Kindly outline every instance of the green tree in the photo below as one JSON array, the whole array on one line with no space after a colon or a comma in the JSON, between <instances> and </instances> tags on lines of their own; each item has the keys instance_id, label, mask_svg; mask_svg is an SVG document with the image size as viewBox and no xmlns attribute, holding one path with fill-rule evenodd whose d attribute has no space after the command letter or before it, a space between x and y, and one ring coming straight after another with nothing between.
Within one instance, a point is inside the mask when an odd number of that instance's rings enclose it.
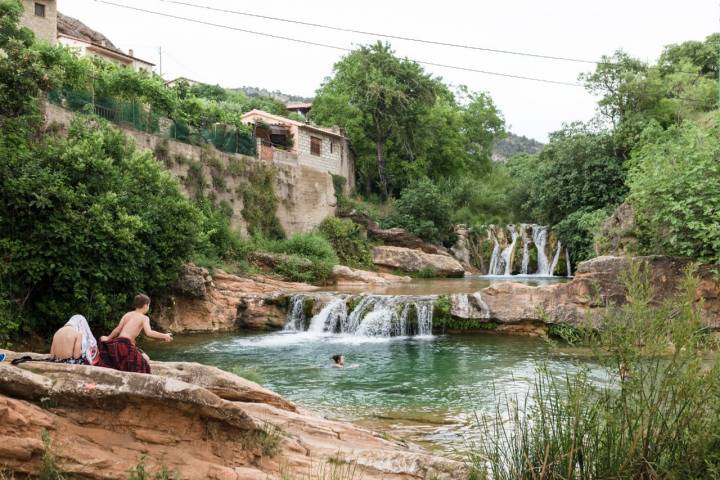
<instances>
[{"instance_id":1,"label":"green tree","mask_svg":"<svg viewBox=\"0 0 720 480\"><path fill-rule=\"evenodd\" d=\"M82 312L97 324L112 323L134 294L140 291L155 292L173 282L183 261L189 258L198 240L201 217L199 211L181 195L177 183L148 152L139 153L120 131L94 120L75 120L65 138L48 137L6 157L0 163L0 249L4 255L0 272L2 296L11 299L22 317L31 320L30 328L43 331L57 327L73 313Z\"/></svg>"},{"instance_id":2,"label":"green tree","mask_svg":"<svg viewBox=\"0 0 720 480\"><path fill-rule=\"evenodd\" d=\"M451 204L448 196L441 191L439 187L427 178L423 178L413 186L405 189L396 203L397 207L397 213L389 217L383 222L385 227L400 227L428 241L436 243L442 243L450 239L452 232L452 224L449 214L451 210Z\"/></svg>"},{"instance_id":3,"label":"green tree","mask_svg":"<svg viewBox=\"0 0 720 480\"><path fill-rule=\"evenodd\" d=\"M665 130L656 125L645 130L646 143L633 154L628 182L630 190L629 199L636 212L637 233L643 249L648 253L660 253L693 257L709 263L720 263L720 132L716 117L714 125L709 129L691 121Z\"/></svg>"},{"instance_id":4,"label":"green tree","mask_svg":"<svg viewBox=\"0 0 720 480\"><path fill-rule=\"evenodd\" d=\"M370 140L374 147L375 164L381 193L387 198L390 192L386 169L387 160L386 143L399 131L406 135L396 139L397 148L410 147L407 135L411 131L418 114L434 105L436 97L437 82L431 79L416 62L396 57L388 44L377 43L370 46L363 46L348 55L334 66L334 76L321 87L314 102L313 118L320 123L336 123L347 126L339 114L354 117L349 130L353 136L361 135ZM345 108L336 111L333 107L339 104L347 104Z\"/></svg>"}]
</instances>

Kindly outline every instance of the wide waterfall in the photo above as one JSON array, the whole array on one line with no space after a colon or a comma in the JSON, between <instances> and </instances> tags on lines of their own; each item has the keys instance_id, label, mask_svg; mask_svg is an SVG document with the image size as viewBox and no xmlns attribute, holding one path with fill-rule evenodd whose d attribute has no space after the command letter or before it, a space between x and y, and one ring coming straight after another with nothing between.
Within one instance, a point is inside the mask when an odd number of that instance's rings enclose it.
<instances>
[{"instance_id":1,"label":"wide waterfall","mask_svg":"<svg viewBox=\"0 0 720 480\"><path fill-rule=\"evenodd\" d=\"M553 235L547 226L531 224L522 224L503 227L490 225L487 230L487 241L492 247L486 275L501 276L520 275L551 276L560 275L571 276L571 261L568 249L563 249L561 242ZM520 241L522 248L517 248ZM564 257L564 263L559 262Z\"/></svg>"},{"instance_id":2,"label":"wide waterfall","mask_svg":"<svg viewBox=\"0 0 720 480\"><path fill-rule=\"evenodd\" d=\"M333 295L311 319L306 318L306 302L315 302L318 298L308 294L298 294L291 297L285 331L305 332L316 335L327 334L339 334L368 337L425 336L432 334L433 296L407 296L365 295L358 297L351 297L347 295Z\"/></svg>"}]
</instances>

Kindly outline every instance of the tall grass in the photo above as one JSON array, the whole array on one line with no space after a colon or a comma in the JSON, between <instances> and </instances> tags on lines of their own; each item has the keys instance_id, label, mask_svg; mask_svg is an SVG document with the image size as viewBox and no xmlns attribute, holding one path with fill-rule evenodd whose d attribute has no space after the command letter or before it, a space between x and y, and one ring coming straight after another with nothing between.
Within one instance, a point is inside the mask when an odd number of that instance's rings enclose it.
<instances>
[{"instance_id":1,"label":"tall grass","mask_svg":"<svg viewBox=\"0 0 720 480\"><path fill-rule=\"evenodd\" d=\"M697 281L689 270L677 294L659 303L655 302L652 284L642 268L636 266L623 279L629 300L625 306L608 308L600 322L601 328L584 336L607 376L607 382L592 378L586 369L575 375L563 375L541 368L530 394L520 402L509 400L491 417L478 418L483 434L468 459L473 468L471 478L500 480L589 479L720 479L720 365L711 340L702 327L700 306L695 300Z\"/></svg>"}]
</instances>

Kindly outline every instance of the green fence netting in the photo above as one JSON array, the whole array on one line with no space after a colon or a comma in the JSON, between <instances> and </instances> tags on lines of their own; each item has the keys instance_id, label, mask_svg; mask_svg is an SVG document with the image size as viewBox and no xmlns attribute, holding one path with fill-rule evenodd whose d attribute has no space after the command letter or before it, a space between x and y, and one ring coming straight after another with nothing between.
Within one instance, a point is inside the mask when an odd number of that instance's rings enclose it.
<instances>
[{"instance_id":1,"label":"green fence netting","mask_svg":"<svg viewBox=\"0 0 720 480\"><path fill-rule=\"evenodd\" d=\"M78 111L97 115L113 123L124 126L129 126L138 130L195 145L211 144L219 150L229 153L238 153L252 156L256 156L256 143L253 135L229 125L221 124L214 124L208 127L202 128L190 126L183 122L163 118L147 106L139 102L131 100L121 100L108 96L99 95L93 96L91 92L64 90L56 90L48 93L48 98L50 102L72 111Z\"/></svg>"}]
</instances>

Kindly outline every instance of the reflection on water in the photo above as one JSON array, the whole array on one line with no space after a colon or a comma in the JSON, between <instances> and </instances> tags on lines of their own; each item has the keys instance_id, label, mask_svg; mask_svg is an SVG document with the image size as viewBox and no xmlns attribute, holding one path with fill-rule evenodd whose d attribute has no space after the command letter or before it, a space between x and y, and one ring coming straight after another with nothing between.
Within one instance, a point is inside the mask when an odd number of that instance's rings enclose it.
<instances>
[{"instance_id":1,"label":"reflection on water","mask_svg":"<svg viewBox=\"0 0 720 480\"><path fill-rule=\"evenodd\" d=\"M362 337L327 334L279 332L268 334L222 336L180 336L173 343L145 345L151 356L157 360L194 361L217 366L230 371L253 368L263 377L263 385L304 406L332 417L351 420L416 441L431 441L449 449L459 448L473 432L475 412L492 414L498 402L506 396L524 396L534 381L537 367L547 359L550 369L559 373L578 370L577 357L553 353L547 342L537 338L492 336ZM358 364L358 368L346 369L333 368L330 356L344 353L348 363Z\"/></svg>"},{"instance_id":2,"label":"reflection on water","mask_svg":"<svg viewBox=\"0 0 720 480\"><path fill-rule=\"evenodd\" d=\"M357 294L363 293L393 295L429 295L436 294L440 295L456 293L471 293L482 289L494 283L507 282L513 282L536 286L565 282L569 279L565 277L554 277L529 275L499 276L485 276L476 275L456 278L412 279L411 282L388 285L350 285L325 287L319 291L330 291Z\"/></svg>"}]
</instances>

